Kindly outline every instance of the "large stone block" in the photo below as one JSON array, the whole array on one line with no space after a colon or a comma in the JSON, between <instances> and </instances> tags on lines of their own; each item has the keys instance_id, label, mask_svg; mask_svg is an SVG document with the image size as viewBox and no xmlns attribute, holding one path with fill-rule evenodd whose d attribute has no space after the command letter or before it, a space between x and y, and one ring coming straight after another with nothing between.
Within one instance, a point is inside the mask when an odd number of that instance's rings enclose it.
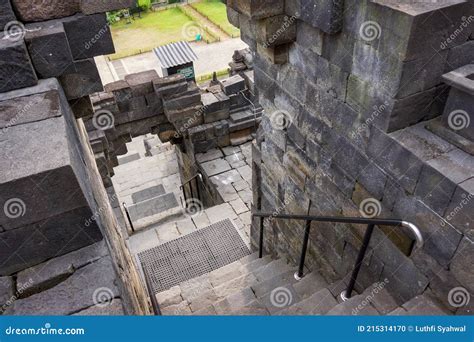
<instances>
[{"instance_id":1,"label":"large stone block","mask_svg":"<svg viewBox=\"0 0 474 342\"><path fill-rule=\"evenodd\" d=\"M43 21L51 19L67 17L79 12L79 0L71 0L67 1L61 0L12 0L13 6L20 19L24 22L30 22Z\"/></svg>"},{"instance_id":2,"label":"large stone block","mask_svg":"<svg viewBox=\"0 0 474 342\"><path fill-rule=\"evenodd\" d=\"M296 38L296 18L285 16L287 15L279 15L263 19L258 21L257 28L257 39L258 43L266 47L269 47L293 42Z\"/></svg>"},{"instance_id":3,"label":"large stone block","mask_svg":"<svg viewBox=\"0 0 474 342\"><path fill-rule=\"evenodd\" d=\"M468 288L471 293L474 292L474 276L472 272L472 261L474 257L474 242L465 237L461 242L457 251L451 263L450 267L452 272L457 280L462 284Z\"/></svg>"},{"instance_id":4,"label":"large stone block","mask_svg":"<svg viewBox=\"0 0 474 342\"><path fill-rule=\"evenodd\" d=\"M300 0L300 8L299 12L301 15L301 19L314 27L318 28L327 33L332 34L339 32L342 27L344 0Z\"/></svg>"},{"instance_id":5,"label":"large stone block","mask_svg":"<svg viewBox=\"0 0 474 342\"><path fill-rule=\"evenodd\" d=\"M285 1L281 0L243 0L239 1L236 1L230 6L235 9L239 12L253 19L260 19L269 17L281 14L284 12L284 5Z\"/></svg>"},{"instance_id":6,"label":"large stone block","mask_svg":"<svg viewBox=\"0 0 474 342\"><path fill-rule=\"evenodd\" d=\"M22 40L17 40L10 36L5 36L0 34L0 93L12 90L36 85L37 81L37 77L31 62L26 46Z\"/></svg>"},{"instance_id":7,"label":"large stone block","mask_svg":"<svg viewBox=\"0 0 474 342\"><path fill-rule=\"evenodd\" d=\"M32 61L38 76L42 78L57 77L61 76L69 68L73 67L73 60L71 52L63 26L61 22L53 21L40 24L33 24L27 25L27 32L25 36L25 41Z\"/></svg>"},{"instance_id":8,"label":"large stone block","mask_svg":"<svg viewBox=\"0 0 474 342\"><path fill-rule=\"evenodd\" d=\"M147 71L126 75L124 80L128 83L132 92L132 96L143 96L154 92L153 81L159 78L158 73L154 70L147 70Z\"/></svg>"},{"instance_id":9,"label":"large stone block","mask_svg":"<svg viewBox=\"0 0 474 342\"><path fill-rule=\"evenodd\" d=\"M474 178L469 179L458 185L444 216L446 220L466 235L469 239L474 240Z\"/></svg>"},{"instance_id":10,"label":"large stone block","mask_svg":"<svg viewBox=\"0 0 474 342\"><path fill-rule=\"evenodd\" d=\"M0 0L0 31L4 31L5 25L13 21L16 21L16 17L11 5L10 0Z\"/></svg>"},{"instance_id":11,"label":"large stone block","mask_svg":"<svg viewBox=\"0 0 474 342\"><path fill-rule=\"evenodd\" d=\"M372 22L378 23L376 39L369 35L370 43L384 42L384 49L392 50L402 61L414 60L422 57L433 56L433 52L446 50L463 43L467 40L473 28L469 26L470 21L465 13L472 13L470 1L458 0L452 0L426 3L422 2L406 2L400 3L384 0L376 0L368 8L367 18ZM359 38L364 38L362 34Z\"/></svg>"},{"instance_id":12,"label":"large stone block","mask_svg":"<svg viewBox=\"0 0 474 342\"><path fill-rule=\"evenodd\" d=\"M0 275L8 275L35 265L47 260L70 252L92 244L102 239L102 235L95 220L88 224L86 223L94 214L89 207L82 207L27 225L23 226L19 228L0 233L0 241L3 245L0 251Z\"/></svg>"},{"instance_id":13,"label":"large stone block","mask_svg":"<svg viewBox=\"0 0 474 342\"><path fill-rule=\"evenodd\" d=\"M88 14L103 13L133 7L137 4L135 0L103 0L99 1L95 0L80 0L80 8L83 14Z\"/></svg>"},{"instance_id":14,"label":"large stone block","mask_svg":"<svg viewBox=\"0 0 474 342\"><path fill-rule=\"evenodd\" d=\"M10 301L12 301L14 297L15 291L14 281L12 277L0 277L0 313L1 313L4 305L8 305Z\"/></svg>"},{"instance_id":15,"label":"large stone block","mask_svg":"<svg viewBox=\"0 0 474 342\"><path fill-rule=\"evenodd\" d=\"M63 87L65 93L68 99L75 99L87 96L93 93L103 91L102 82L97 68L94 59L87 59L78 61L74 61L72 68L69 68L68 73L63 74L60 78L60 81Z\"/></svg>"},{"instance_id":16,"label":"large stone block","mask_svg":"<svg viewBox=\"0 0 474 342\"><path fill-rule=\"evenodd\" d=\"M0 118L0 128L2 128L4 133L11 127L30 122L38 121L63 115L62 114L61 105L61 99L58 92L59 86L56 81L51 80L40 80L38 86L34 87L26 88L1 94L0 97L0 111L2 114Z\"/></svg>"},{"instance_id":17,"label":"large stone block","mask_svg":"<svg viewBox=\"0 0 474 342\"><path fill-rule=\"evenodd\" d=\"M116 53L114 47L110 30L106 20L105 14L97 14L85 16L78 14L63 21L64 27L69 43L74 60L81 60L98 56Z\"/></svg>"},{"instance_id":18,"label":"large stone block","mask_svg":"<svg viewBox=\"0 0 474 342\"><path fill-rule=\"evenodd\" d=\"M19 300L15 302L12 310L7 311L7 314L24 315L66 315L76 313L81 310L89 308L97 304L97 291L104 294L110 300L119 297L119 291L116 284L117 276L114 271L113 263L109 257L105 257L78 270L69 278L55 287L27 298ZM98 299L103 301L103 298Z\"/></svg>"}]
</instances>

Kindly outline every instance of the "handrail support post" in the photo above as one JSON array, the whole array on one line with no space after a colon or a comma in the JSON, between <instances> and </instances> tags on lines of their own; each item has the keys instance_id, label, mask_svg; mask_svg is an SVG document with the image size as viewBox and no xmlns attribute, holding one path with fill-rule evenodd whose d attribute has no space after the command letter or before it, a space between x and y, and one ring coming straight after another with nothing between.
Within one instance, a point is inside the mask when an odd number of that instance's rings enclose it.
<instances>
[{"instance_id":1,"label":"handrail support post","mask_svg":"<svg viewBox=\"0 0 474 342\"><path fill-rule=\"evenodd\" d=\"M361 268L363 260L367 251L374 229L375 225L373 224L368 224L366 231L363 238L362 245L359 251L357 258L347 289L341 293L341 300L345 301L352 297L351 296L356 283L357 278Z\"/></svg>"},{"instance_id":2,"label":"handrail support post","mask_svg":"<svg viewBox=\"0 0 474 342\"><path fill-rule=\"evenodd\" d=\"M312 221L311 220L307 220L306 222L304 234L303 244L300 259L298 271L295 275L295 279L300 280L303 278L304 274L304 267L307 250L309 240L311 225Z\"/></svg>"},{"instance_id":3,"label":"handrail support post","mask_svg":"<svg viewBox=\"0 0 474 342\"><path fill-rule=\"evenodd\" d=\"M264 236L263 238L264 230L264 218L262 215L260 218L259 216L260 222L260 227L259 244L259 258L261 259L263 256L263 242Z\"/></svg>"}]
</instances>

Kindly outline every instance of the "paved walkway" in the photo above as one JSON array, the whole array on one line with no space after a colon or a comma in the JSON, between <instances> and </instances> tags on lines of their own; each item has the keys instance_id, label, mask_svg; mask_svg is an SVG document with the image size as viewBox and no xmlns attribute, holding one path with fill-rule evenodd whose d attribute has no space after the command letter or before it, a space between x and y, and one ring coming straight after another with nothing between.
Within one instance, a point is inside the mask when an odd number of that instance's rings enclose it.
<instances>
[{"instance_id":1,"label":"paved walkway","mask_svg":"<svg viewBox=\"0 0 474 342\"><path fill-rule=\"evenodd\" d=\"M247 45L239 38L235 38L212 44L198 43L191 43L192 47L199 59L195 63L195 71L197 76L210 73L228 68L228 63L231 62L234 51L247 48ZM125 58L111 62L109 62L105 56L96 57L96 62L102 81L104 85L123 78L127 74L135 73L147 70L156 70L161 77L163 75L157 58L153 52L142 54Z\"/></svg>"}]
</instances>

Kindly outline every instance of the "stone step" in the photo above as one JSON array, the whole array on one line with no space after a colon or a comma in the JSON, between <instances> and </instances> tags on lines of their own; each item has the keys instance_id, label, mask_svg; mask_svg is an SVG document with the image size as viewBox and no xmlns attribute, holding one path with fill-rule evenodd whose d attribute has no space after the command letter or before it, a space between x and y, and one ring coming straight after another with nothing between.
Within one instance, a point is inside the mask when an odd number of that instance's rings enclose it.
<instances>
[{"instance_id":1,"label":"stone step","mask_svg":"<svg viewBox=\"0 0 474 342\"><path fill-rule=\"evenodd\" d=\"M260 115L257 114L248 108L247 110L238 112L235 113L230 115L230 119L232 123L237 123L242 122L252 119L254 119L262 116L260 111Z\"/></svg>"},{"instance_id":2,"label":"stone step","mask_svg":"<svg viewBox=\"0 0 474 342\"><path fill-rule=\"evenodd\" d=\"M300 298L304 299L310 297L314 294L322 289L327 287L328 285L325 279L318 273L318 272L314 271L304 276L300 281L293 284L294 287Z\"/></svg>"},{"instance_id":3,"label":"stone step","mask_svg":"<svg viewBox=\"0 0 474 342\"><path fill-rule=\"evenodd\" d=\"M337 302L331 293L327 288L323 288L318 291L309 297L302 300L292 305L277 312L276 315L321 315L325 314L333 308L339 304Z\"/></svg>"},{"instance_id":4,"label":"stone step","mask_svg":"<svg viewBox=\"0 0 474 342\"><path fill-rule=\"evenodd\" d=\"M229 125L229 132L233 133L238 131L257 126L261 121L261 117L259 117L255 118L253 114L252 115L248 117L241 121L232 123L232 121Z\"/></svg>"},{"instance_id":5,"label":"stone step","mask_svg":"<svg viewBox=\"0 0 474 342\"><path fill-rule=\"evenodd\" d=\"M326 315L333 315L337 316L342 315L379 315L379 313L371 304L367 297L363 295L356 295L345 301L338 304L328 311Z\"/></svg>"},{"instance_id":6,"label":"stone step","mask_svg":"<svg viewBox=\"0 0 474 342\"><path fill-rule=\"evenodd\" d=\"M450 313L443 308L441 303L436 302L436 300L431 298L428 294L424 294L415 297L410 300L401 306L406 311L403 315L446 315Z\"/></svg>"},{"instance_id":7,"label":"stone step","mask_svg":"<svg viewBox=\"0 0 474 342\"><path fill-rule=\"evenodd\" d=\"M134 224L136 230L142 228L164 221L172 217L182 216L182 209L173 193L166 193L166 194L159 196L128 206L128 210L132 221Z\"/></svg>"},{"instance_id":8,"label":"stone step","mask_svg":"<svg viewBox=\"0 0 474 342\"><path fill-rule=\"evenodd\" d=\"M230 314L234 312L238 312L245 308L247 308L249 304L257 302L257 299L251 288L245 288L238 291L228 296L224 299L215 303L213 305L217 314L222 315Z\"/></svg>"},{"instance_id":9,"label":"stone step","mask_svg":"<svg viewBox=\"0 0 474 342\"><path fill-rule=\"evenodd\" d=\"M258 298L264 297L265 295L269 293L276 288L294 284L298 282L297 281L294 276L294 270L289 271L284 273L263 281L259 282L252 286L253 291Z\"/></svg>"},{"instance_id":10,"label":"stone step","mask_svg":"<svg viewBox=\"0 0 474 342\"><path fill-rule=\"evenodd\" d=\"M295 268L287 264L287 262L281 259L277 259L279 260L275 260L253 272L253 273L259 281L264 281L275 277L293 270L295 272Z\"/></svg>"},{"instance_id":11,"label":"stone step","mask_svg":"<svg viewBox=\"0 0 474 342\"><path fill-rule=\"evenodd\" d=\"M166 192L163 186L163 185L160 184L135 192L131 195L133 203L135 204L157 197L164 195Z\"/></svg>"},{"instance_id":12,"label":"stone step","mask_svg":"<svg viewBox=\"0 0 474 342\"><path fill-rule=\"evenodd\" d=\"M250 105L245 106L239 105L232 105L229 113L232 114L243 111L248 110L252 108Z\"/></svg>"}]
</instances>

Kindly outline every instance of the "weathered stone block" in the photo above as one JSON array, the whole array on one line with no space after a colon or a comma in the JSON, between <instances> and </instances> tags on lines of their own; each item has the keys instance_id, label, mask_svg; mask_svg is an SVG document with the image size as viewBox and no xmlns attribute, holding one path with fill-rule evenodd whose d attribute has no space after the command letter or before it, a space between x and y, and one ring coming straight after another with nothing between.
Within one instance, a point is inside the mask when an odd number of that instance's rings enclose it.
<instances>
[{"instance_id":1,"label":"weathered stone block","mask_svg":"<svg viewBox=\"0 0 474 342\"><path fill-rule=\"evenodd\" d=\"M73 66L73 59L62 23L58 22L46 22L41 24L31 24L26 26L27 30L25 37L25 41L33 64L39 77L43 78L58 77L64 73Z\"/></svg>"},{"instance_id":2,"label":"weathered stone block","mask_svg":"<svg viewBox=\"0 0 474 342\"><path fill-rule=\"evenodd\" d=\"M458 185L444 216L446 220L466 235L469 239L474 240L474 178L465 181Z\"/></svg>"},{"instance_id":3,"label":"weathered stone block","mask_svg":"<svg viewBox=\"0 0 474 342\"><path fill-rule=\"evenodd\" d=\"M69 278L58 285L48 290L24 299L19 300L14 303L13 310L7 312L8 314L23 315L68 315L93 306L97 304L97 298L96 290L105 288L104 292L109 300L119 297L119 292L115 283L117 277L114 271L113 265L109 257L105 257L80 269Z\"/></svg>"},{"instance_id":4,"label":"weathered stone block","mask_svg":"<svg viewBox=\"0 0 474 342\"><path fill-rule=\"evenodd\" d=\"M240 28L239 13L231 7L230 6L226 6L227 13L227 17L230 23L235 26Z\"/></svg>"},{"instance_id":5,"label":"weathered stone block","mask_svg":"<svg viewBox=\"0 0 474 342\"><path fill-rule=\"evenodd\" d=\"M316 27L327 33L332 34L339 32L342 27L344 0L319 0L315 1L311 0L300 0L301 5L300 12L302 21L303 20L314 27Z\"/></svg>"},{"instance_id":6,"label":"weathered stone block","mask_svg":"<svg viewBox=\"0 0 474 342\"><path fill-rule=\"evenodd\" d=\"M14 298L14 293L15 289L14 285L14 281L12 277L0 277L0 312L2 312L2 306L10 304L9 302Z\"/></svg>"},{"instance_id":7,"label":"weathered stone block","mask_svg":"<svg viewBox=\"0 0 474 342\"><path fill-rule=\"evenodd\" d=\"M245 81L240 75L236 75L225 79L221 81L220 82L223 92L227 95L232 95L244 90L245 88Z\"/></svg>"},{"instance_id":8,"label":"weathered stone block","mask_svg":"<svg viewBox=\"0 0 474 342\"><path fill-rule=\"evenodd\" d=\"M164 107L167 112L173 111L177 111L186 109L192 106L200 105L201 101L201 95L198 91L194 91L189 93L185 93L185 95L166 99L163 102Z\"/></svg>"},{"instance_id":9,"label":"weathered stone block","mask_svg":"<svg viewBox=\"0 0 474 342\"><path fill-rule=\"evenodd\" d=\"M11 5L10 0L1 0L0 3L0 31L3 31L6 24L10 23L8 22L16 21L16 17Z\"/></svg>"},{"instance_id":10,"label":"weathered stone block","mask_svg":"<svg viewBox=\"0 0 474 342\"><path fill-rule=\"evenodd\" d=\"M81 118L89 117L93 116L94 112L91 101L89 96L85 96L80 98L69 101L69 103L76 119ZM107 108L113 112L113 108L109 107Z\"/></svg>"},{"instance_id":11,"label":"weathered stone block","mask_svg":"<svg viewBox=\"0 0 474 342\"><path fill-rule=\"evenodd\" d=\"M283 44L288 43L295 41L296 37L296 18L289 17L285 15L279 15L263 19L258 21L257 28L257 41L265 47L270 47Z\"/></svg>"},{"instance_id":12,"label":"weathered stone block","mask_svg":"<svg viewBox=\"0 0 474 342\"><path fill-rule=\"evenodd\" d=\"M30 122L42 120L62 115L61 106L61 100L58 92L59 85L56 81L50 80L40 80L38 86L22 89L1 94L0 97L0 110L3 114L0 118L0 128L3 128L5 133L11 127Z\"/></svg>"},{"instance_id":13,"label":"weathered stone block","mask_svg":"<svg viewBox=\"0 0 474 342\"><path fill-rule=\"evenodd\" d=\"M80 8L82 13L87 14L103 13L133 7L137 4L135 0L103 0L99 1L95 0L80 0Z\"/></svg>"},{"instance_id":14,"label":"weathered stone block","mask_svg":"<svg viewBox=\"0 0 474 342\"><path fill-rule=\"evenodd\" d=\"M239 12L253 19L260 19L282 14L284 10L284 0L243 0L241 1L235 1L231 7L235 9Z\"/></svg>"},{"instance_id":15,"label":"weathered stone block","mask_svg":"<svg viewBox=\"0 0 474 342\"><path fill-rule=\"evenodd\" d=\"M288 44L280 45L276 46L272 48L266 48L259 44L257 44L257 52L270 63L280 65L287 63L289 58L289 48Z\"/></svg>"},{"instance_id":16,"label":"weathered stone block","mask_svg":"<svg viewBox=\"0 0 474 342\"><path fill-rule=\"evenodd\" d=\"M64 27L69 43L74 60L81 60L98 56L116 53L114 47L110 30L106 20L106 15L105 14L97 14L86 16L78 14L63 21Z\"/></svg>"},{"instance_id":17,"label":"weathered stone block","mask_svg":"<svg viewBox=\"0 0 474 342\"><path fill-rule=\"evenodd\" d=\"M414 191L421 171L422 165L421 161L412 153L387 135L375 127L371 127L371 135L367 154L388 174L392 175L402 187L404 187L408 192L413 193Z\"/></svg>"},{"instance_id":18,"label":"weathered stone block","mask_svg":"<svg viewBox=\"0 0 474 342\"><path fill-rule=\"evenodd\" d=\"M468 288L471 293L474 292L474 276L471 270L472 261L474 257L474 242L465 237L464 237L459 245L459 247L455 254L451 263L450 268L456 279L462 284Z\"/></svg>"},{"instance_id":19,"label":"weathered stone block","mask_svg":"<svg viewBox=\"0 0 474 342\"><path fill-rule=\"evenodd\" d=\"M108 84L104 86L104 90L109 93L113 93L116 102L127 102L132 97L132 93L131 89L126 81L122 80L120 80Z\"/></svg>"},{"instance_id":20,"label":"weathered stone block","mask_svg":"<svg viewBox=\"0 0 474 342\"><path fill-rule=\"evenodd\" d=\"M37 77L33 68L26 46L23 41L24 40L15 41L5 36L0 35L0 93L16 89L33 86L37 84Z\"/></svg>"},{"instance_id":21,"label":"weathered stone block","mask_svg":"<svg viewBox=\"0 0 474 342\"><path fill-rule=\"evenodd\" d=\"M95 221L86 224L87 220L94 216L89 207L81 207L55 216L51 216L46 219L8 231L0 233L0 238L6 246L0 250L0 275L8 275L40 263L51 258L59 256L92 244L102 239L102 235Z\"/></svg>"},{"instance_id":22,"label":"weathered stone block","mask_svg":"<svg viewBox=\"0 0 474 342\"><path fill-rule=\"evenodd\" d=\"M74 62L73 67L69 73L64 74L59 78L65 93L68 99L75 99L87 96L93 93L103 91L102 82L97 68L93 58Z\"/></svg>"},{"instance_id":23,"label":"weathered stone block","mask_svg":"<svg viewBox=\"0 0 474 342\"><path fill-rule=\"evenodd\" d=\"M146 71L132 74L126 75L124 80L127 82L130 87L132 92L132 96L143 96L154 92L153 81L159 77L155 70L150 70Z\"/></svg>"},{"instance_id":24,"label":"weathered stone block","mask_svg":"<svg viewBox=\"0 0 474 342\"><path fill-rule=\"evenodd\" d=\"M20 19L24 22L30 22L43 21L51 19L67 17L79 12L79 0L69 0L71 1L55 0L48 1L42 0L30 0L26 1L22 0L12 0L12 4Z\"/></svg>"}]
</instances>

